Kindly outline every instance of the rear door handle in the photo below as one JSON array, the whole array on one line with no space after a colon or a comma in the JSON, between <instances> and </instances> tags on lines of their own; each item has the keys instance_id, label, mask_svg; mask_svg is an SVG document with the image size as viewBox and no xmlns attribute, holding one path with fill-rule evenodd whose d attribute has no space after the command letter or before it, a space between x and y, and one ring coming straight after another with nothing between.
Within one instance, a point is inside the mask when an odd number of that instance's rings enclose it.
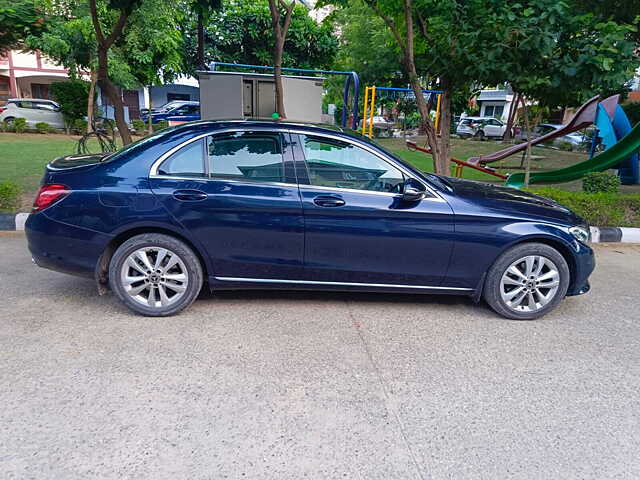
<instances>
[{"instance_id":1,"label":"rear door handle","mask_svg":"<svg viewBox=\"0 0 640 480\"><path fill-rule=\"evenodd\" d=\"M172 193L175 199L182 201L200 201L204 200L208 197L206 193L198 190L177 190Z\"/></svg>"},{"instance_id":2,"label":"rear door handle","mask_svg":"<svg viewBox=\"0 0 640 480\"><path fill-rule=\"evenodd\" d=\"M314 198L313 202L317 205L323 207L339 207L345 205L345 201L337 196L326 195L322 195L324 196L319 196Z\"/></svg>"}]
</instances>

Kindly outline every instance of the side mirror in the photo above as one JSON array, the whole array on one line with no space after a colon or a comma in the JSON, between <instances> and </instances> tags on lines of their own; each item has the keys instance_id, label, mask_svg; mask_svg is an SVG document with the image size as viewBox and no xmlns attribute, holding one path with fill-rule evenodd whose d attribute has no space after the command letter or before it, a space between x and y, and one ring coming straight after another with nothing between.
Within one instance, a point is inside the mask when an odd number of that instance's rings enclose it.
<instances>
[{"instance_id":1,"label":"side mirror","mask_svg":"<svg viewBox=\"0 0 640 480\"><path fill-rule=\"evenodd\" d=\"M402 197L403 201L411 202L415 202L420 200L424 197L425 191L423 186L416 181L412 179L407 179L404 185Z\"/></svg>"}]
</instances>

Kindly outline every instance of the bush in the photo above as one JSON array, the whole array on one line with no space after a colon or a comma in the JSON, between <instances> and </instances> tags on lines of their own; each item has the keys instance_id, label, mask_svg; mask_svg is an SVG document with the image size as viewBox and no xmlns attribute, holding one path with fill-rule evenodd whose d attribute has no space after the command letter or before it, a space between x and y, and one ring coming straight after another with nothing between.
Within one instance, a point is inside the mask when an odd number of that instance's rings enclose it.
<instances>
[{"instance_id":1,"label":"bush","mask_svg":"<svg viewBox=\"0 0 640 480\"><path fill-rule=\"evenodd\" d=\"M11 182L0 182L0 212L7 212L12 213L17 211L19 206L19 199L21 192L20 186L15 183Z\"/></svg>"},{"instance_id":2,"label":"bush","mask_svg":"<svg viewBox=\"0 0 640 480\"><path fill-rule=\"evenodd\" d=\"M142 120L133 120L132 122L132 126L134 130L137 135L145 135L147 126Z\"/></svg>"},{"instance_id":3,"label":"bush","mask_svg":"<svg viewBox=\"0 0 640 480\"><path fill-rule=\"evenodd\" d=\"M40 133L44 134L48 133L52 131L52 127L46 122L37 122L35 125L36 130Z\"/></svg>"},{"instance_id":4,"label":"bush","mask_svg":"<svg viewBox=\"0 0 640 480\"><path fill-rule=\"evenodd\" d=\"M0 122L0 131L5 132L13 132L14 130L13 124L5 121L1 121L3 122Z\"/></svg>"},{"instance_id":5,"label":"bush","mask_svg":"<svg viewBox=\"0 0 640 480\"><path fill-rule=\"evenodd\" d=\"M60 105L60 111L64 118L68 128L73 127L76 120L84 118L87 113L87 107L90 83L82 80L67 80L69 81L53 82L50 86L50 90L53 97Z\"/></svg>"},{"instance_id":6,"label":"bush","mask_svg":"<svg viewBox=\"0 0 640 480\"><path fill-rule=\"evenodd\" d=\"M153 128L154 131L158 131L166 128L169 126L168 121L164 120L160 120L162 121L158 121L155 125L154 123Z\"/></svg>"},{"instance_id":7,"label":"bush","mask_svg":"<svg viewBox=\"0 0 640 480\"><path fill-rule=\"evenodd\" d=\"M554 200L572 210L592 225L602 227L608 226L619 227L640 227L640 194L596 193L570 192L548 187L535 189L530 189L531 192Z\"/></svg>"},{"instance_id":8,"label":"bush","mask_svg":"<svg viewBox=\"0 0 640 480\"><path fill-rule=\"evenodd\" d=\"M573 144L569 142L565 141L560 141L556 143L556 145L560 150L565 151L572 151L573 149Z\"/></svg>"},{"instance_id":9,"label":"bush","mask_svg":"<svg viewBox=\"0 0 640 480\"><path fill-rule=\"evenodd\" d=\"M80 118L75 120L72 125L72 132L78 135L84 135L87 131L88 122L84 118Z\"/></svg>"},{"instance_id":10,"label":"bush","mask_svg":"<svg viewBox=\"0 0 640 480\"><path fill-rule=\"evenodd\" d=\"M15 118L13 122L13 128L16 133L22 133L26 130L27 124L26 119L24 118Z\"/></svg>"},{"instance_id":11,"label":"bush","mask_svg":"<svg viewBox=\"0 0 640 480\"><path fill-rule=\"evenodd\" d=\"M618 176L607 172L591 172L583 177L583 191L587 193L617 193L620 185L620 180Z\"/></svg>"}]
</instances>

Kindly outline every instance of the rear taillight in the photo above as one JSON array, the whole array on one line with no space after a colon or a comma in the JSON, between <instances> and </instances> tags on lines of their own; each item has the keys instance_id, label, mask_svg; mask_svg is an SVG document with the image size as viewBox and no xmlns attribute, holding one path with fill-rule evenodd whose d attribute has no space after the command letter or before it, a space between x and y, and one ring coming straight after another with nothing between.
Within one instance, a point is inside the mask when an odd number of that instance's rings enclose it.
<instances>
[{"instance_id":1,"label":"rear taillight","mask_svg":"<svg viewBox=\"0 0 640 480\"><path fill-rule=\"evenodd\" d=\"M48 184L40 187L34 202L32 210L33 213L41 211L45 209L68 195L71 191L67 186L59 184Z\"/></svg>"},{"instance_id":2,"label":"rear taillight","mask_svg":"<svg viewBox=\"0 0 640 480\"><path fill-rule=\"evenodd\" d=\"M0 106L0 114L4 112L6 109L6 107Z\"/></svg>"}]
</instances>

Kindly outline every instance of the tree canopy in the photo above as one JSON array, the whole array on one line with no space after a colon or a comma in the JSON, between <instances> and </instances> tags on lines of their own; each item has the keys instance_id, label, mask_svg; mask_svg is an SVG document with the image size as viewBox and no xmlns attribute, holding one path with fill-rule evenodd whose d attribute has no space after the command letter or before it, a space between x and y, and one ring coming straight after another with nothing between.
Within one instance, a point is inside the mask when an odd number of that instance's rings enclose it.
<instances>
[{"instance_id":1,"label":"tree canopy","mask_svg":"<svg viewBox=\"0 0 640 480\"><path fill-rule=\"evenodd\" d=\"M42 12L37 6L34 0L0 0L0 55L6 54L9 50L24 46L24 42L27 37L41 34L45 29L45 24Z\"/></svg>"},{"instance_id":2,"label":"tree canopy","mask_svg":"<svg viewBox=\"0 0 640 480\"><path fill-rule=\"evenodd\" d=\"M226 0L221 10L212 12L205 22L205 59L207 63L214 61L264 65L271 64L273 57L273 34L272 21L267 0ZM338 44L331 25L327 23L319 24L310 17L306 8L297 4L293 12L291 23L284 46L283 65L287 67L312 68L323 68L331 66ZM196 53L196 18L190 17L185 19L183 27L184 31L187 69L192 71L197 68Z\"/></svg>"}]
</instances>

